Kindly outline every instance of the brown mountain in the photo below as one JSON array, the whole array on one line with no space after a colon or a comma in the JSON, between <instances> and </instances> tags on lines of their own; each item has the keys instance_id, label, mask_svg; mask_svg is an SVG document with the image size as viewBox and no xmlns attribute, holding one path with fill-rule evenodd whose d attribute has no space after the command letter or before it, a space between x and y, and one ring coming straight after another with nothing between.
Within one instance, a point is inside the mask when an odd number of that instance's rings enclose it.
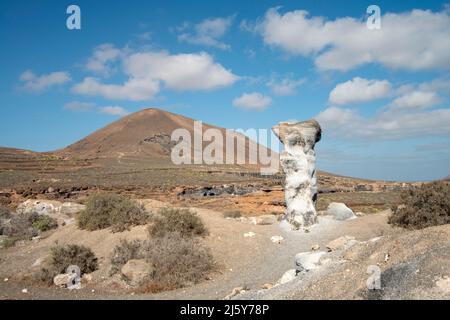
<instances>
[{"instance_id":1,"label":"brown mountain","mask_svg":"<svg viewBox=\"0 0 450 320\"><path fill-rule=\"evenodd\" d=\"M92 159L92 158L109 159L134 159L138 158L153 159L156 161L170 161L171 150L178 143L171 140L171 135L174 130L179 129L184 129L188 131L193 139L194 135L194 121L193 119L158 109L151 108L142 110L122 118L95 132L81 140L61 150L56 151L53 153L61 157ZM217 127L204 123L202 125L203 132L212 128L220 130L224 138L218 141L219 150L223 150L228 153L233 151L224 148L226 129ZM249 157L249 149L258 147L256 143L240 134L234 134L245 139L245 158L247 164ZM203 149L212 142L208 141L203 143ZM237 142L233 153L237 154ZM193 158L194 153L194 149L192 145L191 154ZM267 149L261 146L265 153Z\"/></svg>"}]
</instances>

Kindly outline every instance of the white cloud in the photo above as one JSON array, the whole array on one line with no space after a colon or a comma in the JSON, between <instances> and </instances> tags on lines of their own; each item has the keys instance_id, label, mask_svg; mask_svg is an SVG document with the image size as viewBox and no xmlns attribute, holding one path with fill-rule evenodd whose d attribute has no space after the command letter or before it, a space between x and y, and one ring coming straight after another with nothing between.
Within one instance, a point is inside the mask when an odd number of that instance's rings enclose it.
<instances>
[{"instance_id":1,"label":"white cloud","mask_svg":"<svg viewBox=\"0 0 450 320\"><path fill-rule=\"evenodd\" d=\"M105 107L98 108L100 112L105 114L117 116L124 116L130 113L125 109L119 106L105 106Z\"/></svg>"},{"instance_id":2,"label":"white cloud","mask_svg":"<svg viewBox=\"0 0 450 320\"><path fill-rule=\"evenodd\" d=\"M64 109L74 111L87 111L91 110L96 107L95 103L79 102L75 101L73 102L67 103L64 105Z\"/></svg>"},{"instance_id":3,"label":"white cloud","mask_svg":"<svg viewBox=\"0 0 450 320\"><path fill-rule=\"evenodd\" d=\"M33 73L32 71L28 70L23 73L20 77L20 81L23 82L23 87L29 91L38 92L44 91L46 89L55 85L60 85L70 81L71 79L69 73L65 72L55 72L39 76Z\"/></svg>"},{"instance_id":4,"label":"white cloud","mask_svg":"<svg viewBox=\"0 0 450 320\"><path fill-rule=\"evenodd\" d=\"M375 84L382 82L378 80L368 81L360 78L356 78L340 85L346 85L339 88L339 84L335 89L339 94L330 95L330 101L336 105L358 101L362 101L368 97L376 98L388 96L393 96L392 101L386 105L379 108L373 116L361 116L358 109L343 108L335 106L330 107L318 114L316 118L320 123L326 133L335 137L347 140L360 139L386 140L405 139L427 136L436 136L450 134L450 108L436 108L437 105L443 101L440 96L449 90L448 82L444 79L437 79L427 83L413 84L406 84L394 89L386 82L384 90L374 88ZM351 92L356 91L356 96ZM358 93L366 93L359 96Z\"/></svg>"},{"instance_id":5,"label":"white cloud","mask_svg":"<svg viewBox=\"0 0 450 320\"><path fill-rule=\"evenodd\" d=\"M89 58L85 67L87 70L103 76L108 76L115 72L111 64L121 58L124 54L124 51L115 47L114 45L110 44L104 44L97 46L94 50L93 55Z\"/></svg>"},{"instance_id":6,"label":"white cloud","mask_svg":"<svg viewBox=\"0 0 450 320\"><path fill-rule=\"evenodd\" d=\"M122 84L104 84L97 79L92 77L87 77L83 81L72 88L73 92L84 95L101 96L108 99L128 100L137 101L144 101L152 99L160 90L162 82L167 88L181 91L188 90L210 90L231 85L239 78L221 65L215 62L211 56L206 53L181 54L171 55L166 52L143 52L128 55L123 58L123 71L128 77L127 81Z\"/></svg>"},{"instance_id":7,"label":"white cloud","mask_svg":"<svg viewBox=\"0 0 450 320\"><path fill-rule=\"evenodd\" d=\"M373 101L388 96L391 90L391 85L389 81L385 80L370 80L358 77L353 78L353 79L343 83L338 84L331 92L329 96L329 101L331 104L340 105Z\"/></svg>"},{"instance_id":8,"label":"white cloud","mask_svg":"<svg viewBox=\"0 0 450 320\"><path fill-rule=\"evenodd\" d=\"M306 80L304 79L297 79L285 78L280 81L278 81L274 79L270 80L266 85L271 89L273 93L280 96L284 96L293 95L297 92L297 88L303 84Z\"/></svg>"},{"instance_id":9,"label":"white cloud","mask_svg":"<svg viewBox=\"0 0 450 320\"><path fill-rule=\"evenodd\" d=\"M120 100L143 101L152 99L160 90L159 82L151 79L143 79L131 78L121 85L113 84L102 84L97 78L87 77L80 83L75 85L72 89L74 93L91 96L101 96L104 98L112 100Z\"/></svg>"},{"instance_id":10,"label":"white cloud","mask_svg":"<svg viewBox=\"0 0 450 320\"><path fill-rule=\"evenodd\" d=\"M140 79L148 78L163 81L168 88L182 91L185 90L209 90L230 85L237 81L238 77L218 63L214 62L213 58L205 52L189 54L181 54L171 55L166 52L147 52L143 53L137 53L132 55L125 60L125 72L134 77Z\"/></svg>"},{"instance_id":11,"label":"white cloud","mask_svg":"<svg viewBox=\"0 0 450 320\"><path fill-rule=\"evenodd\" d=\"M316 118L323 128L325 133L328 133L335 137L347 140L360 139L393 140L438 135L450 134L450 109L420 110L409 112L401 112L390 109L380 112L373 117L362 117L355 109L346 109L335 107L330 107L319 114Z\"/></svg>"},{"instance_id":12,"label":"white cloud","mask_svg":"<svg viewBox=\"0 0 450 320\"><path fill-rule=\"evenodd\" d=\"M208 46L211 47L215 47L224 50L231 48L229 45L222 42L218 39L222 38L229 29L234 19L234 16L224 18L212 18L206 19L200 23L194 26L194 33L184 32L189 28L189 24L185 24L177 29L182 32L178 37L178 41L186 42L191 44Z\"/></svg>"},{"instance_id":13,"label":"white cloud","mask_svg":"<svg viewBox=\"0 0 450 320\"><path fill-rule=\"evenodd\" d=\"M245 93L241 96L233 100L233 105L244 109L251 110L261 111L265 109L272 104L272 100L271 98L260 93L254 92L252 93Z\"/></svg>"},{"instance_id":14,"label":"white cloud","mask_svg":"<svg viewBox=\"0 0 450 320\"><path fill-rule=\"evenodd\" d=\"M396 108L417 109L422 109L430 107L437 104L441 101L436 92L430 91L413 91L404 94L393 101L392 106Z\"/></svg>"},{"instance_id":15,"label":"white cloud","mask_svg":"<svg viewBox=\"0 0 450 320\"><path fill-rule=\"evenodd\" d=\"M450 68L450 17L447 11L435 12L427 10L414 10L403 13L386 13L381 18L381 30L369 30L364 21L349 17L330 20L319 16L311 17L307 11L298 10L280 14L276 7L268 10L263 20L255 26L256 30L261 33L266 44L281 48L292 55L312 56L318 68L324 70L348 70L367 63L378 63L391 68L397 68L413 70Z\"/></svg>"}]
</instances>

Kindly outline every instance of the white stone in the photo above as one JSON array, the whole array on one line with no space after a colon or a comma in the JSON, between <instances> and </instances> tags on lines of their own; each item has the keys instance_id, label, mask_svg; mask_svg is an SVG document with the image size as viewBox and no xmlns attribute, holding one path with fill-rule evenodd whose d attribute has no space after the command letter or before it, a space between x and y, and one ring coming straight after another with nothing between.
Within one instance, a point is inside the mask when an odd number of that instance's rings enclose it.
<instances>
[{"instance_id":1,"label":"white stone","mask_svg":"<svg viewBox=\"0 0 450 320\"><path fill-rule=\"evenodd\" d=\"M303 227L307 227L317 223L317 213L315 208L315 204L317 196L317 183L315 165L315 155L314 146L321 138L321 129L319 124L314 120L300 122L281 122L272 128L274 133L284 145L284 150L280 155L280 162L286 177L285 182L286 220L296 229Z\"/></svg>"},{"instance_id":2,"label":"white stone","mask_svg":"<svg viewBox=\"0 0 450 320\"><path fill-rule=\"evenodd\" d=\"M296 278L297 272L295 269L291 269L287 271L282 275L282 277L277 281L276 285L281 285L291 281Z\"/></svg>"},{"instance_id":3,"label":"white stone","mask_svg":"<svg viewBox=\"0 0 450 320\"><path fill-rule=\"evenodd\" d=\"M318 251L320 252L306 252L298 253L295 257L295 262L297 269L298 272L302 272L305 271L307 272L317 268L317 267L321 265L320 259L323 258L321 257L327 253L323 251Z\"/></svg>"},{"instance_id":4,"label":"white stone","mask_svg":"<svg viewBox=\"0 0 450 320\"><path fill-rule=\"evenodd\" d=\"M256 234L253 232L247 232L249 233L245 233L244 236L244 237L248 238L249 237L250 238L255 236Z\"/></svg>"},{"instance_id":5,"label":"white stone","mask_svg":"<svg viewBox=\"0 0 450 320\"><path fill-rule=\"evenodd\" d=\"M334 216L335 219L338 220L342 221L356 218L356 216L351 209L347 207L344 203L340 203L332 202L334 203L330 203L327 209L327 214Z\"/></svg>"},{"instance_id":6,"label":"white stone","mask_svg":"<svg viewBox=\"0 0 450 320\"><path fill-rule=\"evenodd\" d=\"M280 243L285 239L281 236L272 236L271 239L272 242L275 243Z\"/></svg>"},{"instance_id":7,"label":"white stone","mask_svg":"<svg viewBox=\"0 0 450 320\"><path fill-rule=\"evenodd\" d=\"M149 263L144 260L138 259L132 259L127 262L121 269L122 274L129 282L133 286L142 284L145 280L149 278L153 272L153 266Z\"/></svg>"}]
</instances>

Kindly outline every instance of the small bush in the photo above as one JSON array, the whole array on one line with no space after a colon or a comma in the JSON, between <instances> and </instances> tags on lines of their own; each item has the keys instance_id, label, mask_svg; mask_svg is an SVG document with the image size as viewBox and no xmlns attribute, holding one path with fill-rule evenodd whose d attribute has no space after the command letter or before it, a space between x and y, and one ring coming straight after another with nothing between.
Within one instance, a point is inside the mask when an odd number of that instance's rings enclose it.
<instances>
[{"instance_id":1,"label":"small bush","mask_svg":"<svg viewBox=\"0 0 450 320\"><path fill-rule=\"evenodd\" d=\"M240 218L242 215L240 211L228 211L223 214L224 218L234 218L232 219Z\"/></svg>"},{"instance_id":2,"label":"small bush","mask_svg":"<svg viewBox=\"0 0 450 320\"><path fill-rule=\"evenodd\" d=\"M206 274L213 268L213 259L209 250L201 245L196 239L191 238L187 238L179 233L173 232L158 238L149 238L146 242L143 249L145 258L154 265L153 282L159 286L169 289L173 289L197 283L205 279Z\"/></svg>"},{"instance_id":3,"label":"small bush","mask_svg":"<svg viewBox=\"0 0 450 320\"><path fill-rule=\"evenodd\" d=\"M168 233L176 232L185 237L200 236L206 235L208 234L207 230L202 221L195 212L187 209L174 209L164 208L160 210L158 217L154 218L153 224L149 228L149 232L151 236L158 237L164 237Z\"/></svg>"},{"instance_id":4,"label":"small bush","mask_svg":"<svg viewBox=\"0 0 450 320\"><path fill-rule=\"evenodd\" d=\"M402 192L401 198L403 203L404 204L393 209L393 213L389 218L389 223L409 229L420 229L428 227L446 224L450 223L450 184L446 182L433 182L435 183L426 184L416 189L406 191Z\"/></svg>"},{"instance_id":5,"label":"small bush","mask_svg":"<svg viewBox=\"0 0 450 320\"><path fill-rule=\"evenodd\" d=\"M145 241L137 241L131 242L123 241L114 250L111 260L113 267L114 273L120 271L121 267L128 261L132 259L144 259L153 266L152 275L149 283L145 284L145 290L153 292L174 289L197 283L204 279L206 275L213 267L213 259L209 249L201 245L196 239L183 236L179 233L175 232L170 232L161 237L151 238Z\"/></svg>"},{"instance_id":6,"label":"small bush","mask_svg":"<svg viewBox=\"0 0 450 320\"><path fill-rule=\"evenodd\" d=\"M81 274L93 272L98 269L97 259L92 251L87 247L75 245L69 245L65 247L57 245L51 249L49 262L48 260L45 266L40 269L32 275L32 279L37 283L43 284L49 286L53 284L53 280L56 275L66 272L68 267L72 265L76 265L80 268Z\"/></svg>"},{"instance_id":7,"label":"small bush","mask_svg":"<svg viewBox=\"0 0 450 320\"><path fill-rule=\"evenodd\" d=\"M112 227L112 232L121 232L134 225L146 224L148 220L148 216L144 208L133 201L121 195L108 193L99 193L91 196L87 201L85 210L80 213L78 220L78 224L81 229L85 229L90 231Z\"/></svg>"},{"instance_id":8,"label":"small bush","mask_svg":"<svg viewBox=\"0 0 450 320\"><path fill-rule=\"evenodd\" d=\"M39 220L39 215L36 213L25 213L13 215L9 222L2 223L0 228L1 234L9 237L13 237L19 240L29 240L33 237L38 235L38 230L33 227L34 223Z\"/></svg>"},{"instance_id":9,"label":"small bush","mask_svg":"<svg viewBox=\"0 0 450 320\"><path fill-rule=\"evenodd\" d=\"M97 259L94 253L88 248L84 246L74 245L69 245L64 247L57 245L51 249L50 262L51 267L57 274L66 272L66 269L71 265L75 265L79 267L82 274L86 273L90 273L98 269L98 264Z\"/></svg>"},{"instance_id":10,"label":"small bush","mask_svg":"<svg viewBox=\"0 0 450 320\"><path fill-rule=\"evenodd\" d=\"M45 215L41 215L43 216L39 216L36 221L32 224L33 227L41 232L44 232L49 230L54 229L58 227L58 224L56 220L55 219Z\"/></svg>"}]
</instances>

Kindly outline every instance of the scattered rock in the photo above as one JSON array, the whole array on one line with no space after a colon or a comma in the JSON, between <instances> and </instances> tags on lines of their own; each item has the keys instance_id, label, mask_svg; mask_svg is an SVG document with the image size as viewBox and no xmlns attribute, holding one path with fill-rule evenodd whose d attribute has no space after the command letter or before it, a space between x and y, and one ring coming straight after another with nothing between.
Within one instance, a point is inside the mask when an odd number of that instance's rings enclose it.
<instances>
[{"instance_id":1,"label":"scattered rock","mask_svg":"<svg viewBox=\"0 0 450 320\"><path fill-rule=\"evenodd\" d=\"M273 286L273 284L269 283L267 283L261 286L263 287L260 288L265 289L267 290L272 288Z\"/></svg>"},{"instance_id":2,"label":"scattered rock","mask_svg":"<svg viewBox=\"0 0 450 320\"><path fill-rule=\"evenodd\" d=\"M330 203L327 209L327 214L330 215L334 216L335 219L338 220L342 221L350 219L357 218L356 217L352 210L349 208L343 203L342 203L332 202L334 203Z\"/></svg>"},{"instance_id":3,"label":"scattered rock","mask_svg":"<svg viewBox=\"0 0 450 320\"><path fill-rule=\"evenodd\" d=\"M45 259L41 257L41 258L36 259L34 263L33 262L32 267L36 267L41 265L44 260Z\"/></svg>"},{"instance_id":4,"label":"scattered rock","mask_svg":"<svg viewBox=\"0 0 450 320\"><path fill-rule=\"evenodd\" d=\"M308 252L298 253L295 257L295 261L296 267L297 272L307 272L317 268L317 267L321 265L320 260L322 256L326 254L326 252L322 251L318 251L320 252Z\"/></svg>"},{"instance_id":5,"label":"scattered rock","mask_svg":"<svg viewBox=\"0 0 450 320\"><path fill-rule=\"evenodd\" d=\"M250 238L255 236L256 234L253 232L249 232L247 233L246 234L245 232L244 237L248 238L249 236Z\"/></svg>"},{"instance_id":6,"label":"scattered rock","mask_svg":"<svg viewBox=\"0 0 450 320\"><path fill-rule=\"evenodd\" d=\"M82 281L87 283L92 282L93 277L92 274L84 274L82 278Z\"/></svg>"},{"instance_id":7,"label":"scattered rock","mask_svg":"<svg viewBox=\"0 0 450 320\"><path fill-rule=\"evenodd\" d=\"M333 240L326 245L326 247L330 252L349 248L353 245L357 243L358 243L353 236L350 236L346 235Z\"/></svg>"},{"instance_id":8,"label":"scattered rock","mask_svg":"<svg viewBox=\"0 0 450 320\"><path fill-rule=\"evenodd\" d=\"M130 285L135 286L141 284L152 275L153 271L153 266L144 260L140 259L131 259L122 267L121 272L124 277L129 281Z\"/></svg>"},{"instance_id":9,"label":"scattered rock","mask_svg":"<svg viewBox=\"0 0 450 320\"><path fill-rule=\"evenodd\" d=\"M260 225L271 225L277 223L277 217L274 215L261 215L263 216L253 217L252 216L251 221L253 224Z\"/></svg>"},{"instance_id":10,"label":"scattered rock","mask_svg":"<svg viewBox=\"0 0 450 320\"><path fill-rule=\"evenodd\" d=\"M272 235L271 240L274 243L279 243L279 244L285 239L281 236L273 236Z\"/></svg>"},{"instance_id":11,"label":"scattered rock","mask_svg":"<svg viewBox=\"0 0 450 320\"><path fill-rule=\"evenodd\" d=\"M4 278L4 282L8 282L10 280L8 278Z\"/></svg>"},{"instance_id":12,"label":"scattered rock","mask_svg":"<svg viewBox=\"0 0 450 320\"><path fill-rule=\"evenodd\" d=\"M244 287L237 287L233 289L232 292L225 297L224 300L229 300L233 297L241 293L244 293L246 291Z\"/></svg>"},{"instance_id":13,"label":"scattered rock","mask_svg":"<svg viewBox=\"0 0 450 320\"><path fill-rule=\"evenodd\" d=\"M316 251L320 249L320 245L319 244L315 244L311 246L311 250L314 251Z\"/></svg>"},{"instance_id":14,"label":"scattered rock","mask_svg":"<svg viewBox=\"0 0 450 320\"><path fill-rule=\"evenodd\" d=\"M284 284L291 281L295 278L297 274L297 270L295 269L291 269L287 271L282 275L282 277L277 281L276 285L279 285Z\"/></svg>"},{"instance_id":15,"label":"scattered rock","mask_svg":"<svg viewBox=\"0 0 450 320\"><path fill-rule=\"evenodd\" d=\"M27 288L23 288L25 289L22 289L22 293L27 294L28 292Z\"/></svg>"}]
</instances>

